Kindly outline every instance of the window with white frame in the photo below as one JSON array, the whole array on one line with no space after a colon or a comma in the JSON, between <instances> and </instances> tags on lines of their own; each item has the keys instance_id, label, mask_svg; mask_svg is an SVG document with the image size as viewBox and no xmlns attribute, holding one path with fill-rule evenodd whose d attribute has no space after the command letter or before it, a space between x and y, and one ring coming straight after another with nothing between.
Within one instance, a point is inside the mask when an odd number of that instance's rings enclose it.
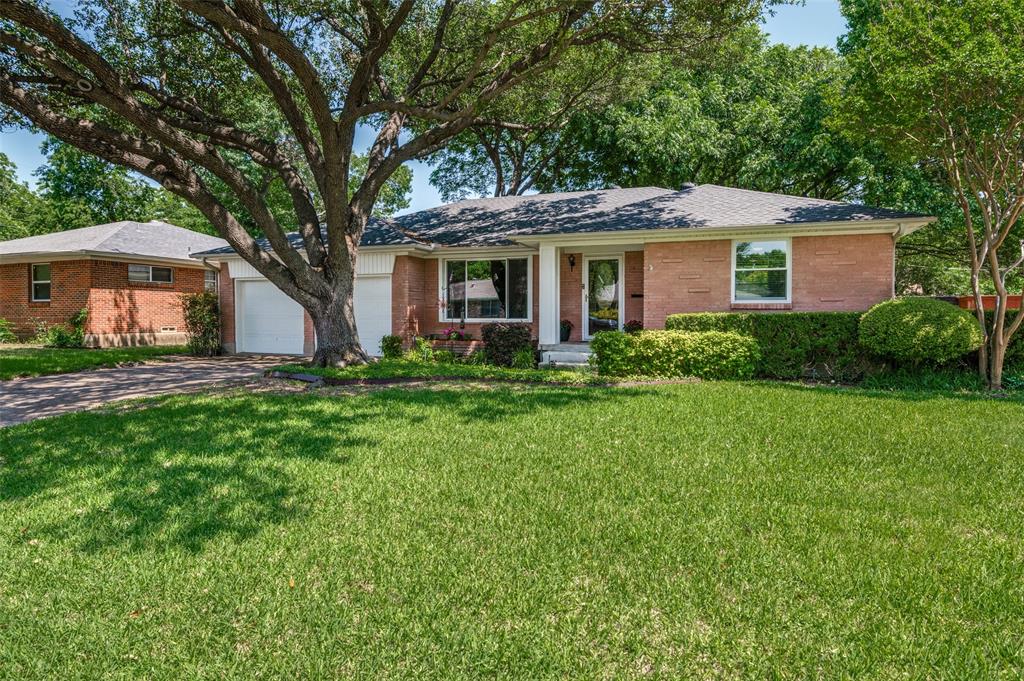
<instances>
[{"instance_id":1,"label":"window with white frame","mask_svg":"<svg viewBox=\"0 0 1024 681\"><path fill-rule=\"evenodd\" d=\"M206 291L216 292L218 287L218 281L217 272L208 269L204 271L204 287Z\"/></svg>"},{"instance_id":2,"label":"window with white frame","mask_svg":"<svg viewBox=\"0 0 1024 681\"><path fill-rule=\"evenodd\" d=\"M446 260L441 264L444 277L443 292L445 306L442 315L445 320L479 319L524 320L529 319L529 258L496 258L473 260Z\"/></svg>"},{"instance_id":3,"label":"window with white frame","mask_svg":"<svg viewBox=\"0 0 1024 681\"><path fill-rule=\"evenodd\" d=\"M173 269L169 267L165 267L135 264L128 264L128 280L135 282L173 283Z\"/></svg>"},{"instance_id":4,"label":"window with white frame","mask_svg":"<svg viewBox=\"0 0 1024 681\"><path fill-rule=\"evenodd\" d=\"M31 267L31 300L34 302L47 302L51 300L52 281L51 280L51 264L33 264Z\"/></svg>"},{"instance_id":5,"label":"window with white frame","mask_svg":"<svg viewBox=\"0 0 1024 681\"><path fill-rule=\"evenodd\" d=\"M733 245L733 301L741 303L776 302L789 302L790 292L790 243L788 239L758 241L735 241Z\"/></svg>"}]
</instances>

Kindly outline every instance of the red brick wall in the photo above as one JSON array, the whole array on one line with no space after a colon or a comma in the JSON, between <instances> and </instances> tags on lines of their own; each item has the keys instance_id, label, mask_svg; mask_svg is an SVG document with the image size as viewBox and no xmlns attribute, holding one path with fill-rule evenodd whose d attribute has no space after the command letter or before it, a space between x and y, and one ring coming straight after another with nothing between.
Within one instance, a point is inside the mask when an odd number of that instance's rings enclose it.
<instances>
[{"instance_id":1,"label":"red brick wall","mask_svg":"<svg viewBox=\"0 0 1024 681\"><path fill-rule=\"evenodd\" d=\"M793 237L793 276L792 291L794 310L822 310L861 311L893 296L893 274L895 246L892 236L885 234L807 237Z\"/></svg>"},{"instance_id":2,"label":"red brick wall","mask_svg":"<svg viewBox=\"0 0 1024 681\"><path fill-rule=\"evenodd\" d=\"M221 323L221 342L227 352L234 352L236 347L235 326L235 294L233 280L230 276L227 263L221 263L218 286L219 292Z\"/></svg>"},{"instance_id":3,"label":"red brick wall","mask_svg":"<svg viewBox=\"0 0 1024 681\"><path fill-rule=\"evenodd\" d=\"M25 263L0 265L0 316L13 324L16 334L24 338L34 334L36 321L44 322L49 325L66 322L80 310L88 305L92 273L91 266L93 261L84 260L50 262L51 268L51 300L47 302L31 302L30 295L31 264Z\"/></svg>"},{"instance_id":4,"label":"red brick wall","mask_svg":"<svg viewBox=\"0 0 1024 681\"><path fill-rule=\"evenodd\" d=\"M894 243L890 234L793 237L792 242L792 305L764 305L759 309L789 309L797 311L860 311L892 296ZM756 309L756 306L731 306L731 240L653 243L646 245L644 265L644 323L647 328L663 328L666 315L682 312L725 311L736 309Z\"/></svg>"},{"instance_id":5,"label":"red brick wall","mask_svg":"<svg viewBox=\"0 0 1024 681\"><path fill-rule=\"evenodd\" d=\"M562 320L567 320L572 323L572 328L569 338L569 342L580 342L582 338L582 307L583 303L582 296L584 261L583 255L579 253L562 252L559 257L559 314L559 325ZM571 254L575 259L575 266L571 268L568 261Z\"/></svg>"},{"instance_id":6,"label":"red brick wall","mask_svg":"<svg viewBox=\"0 0 1024 681\"><path fill-rule=\"evenodd\" d=\"M624 294L625 299L624 306L624 321L636 320L643 321L644 289L644 253L640 251L625 252L624 265L624 283L625 287Z\"/></svg>"},{"instance_id":7,"label":"red brick wall","mask_svg":"<svg viewBox=\"0 0 1024 681\"><path fill-rule=\"evenodd\" d=\"M164 327L174 327L178 333L184 333L184 318L180 303L180 294L204 291L204 269L173 267L173 283L140 282L128 281L128 262L92 261L92 287L89 297L90 318L88 332L94 334L158 333Z\"/></svg>"},{"instance_id":8,"label":"red brick wall","mask_svg":"<svg viewBox=\"0 0 1024 681\"><path fill-rule=\"evenodd\" d=\"M439 322L438 260L434 259L423 259L423 284L422 303L413 294L406 302L406 306L413 306L423 311L416 318L415 324L420 335L436 334L451 326L458 326L458 322ZM532 270L533 289L532 314L533 321L531 325L533 336L537 336L539 301L537 293L539 284L539 257L533 255ZM480 339L481 323L466 323L465 331ZM398 288L393 282L393 301ZM394 323L395 306L393 302L392 309ZM396 260L396 272L399 267Z\"/></svg>"},{"instance_id":9,"label":"red brick wall","mask_svg":"<svg viewBox=\"0 0 1024 681\"><path fill-rule=\"evenodd\" d=\"M303 308L304 331L303 354L308 355L313 355L316 348L316 336L314 326L311 317L307 311Z\"/></svg>"},{"instance_id":10,"label":"red brick wall","mask_svg":"<svg viewBox=\"0 0 1024 681\"><path fill-rule=\"evenodd\" d=\"M12 322L18 334L26 337L32 335L37 320L50 324L65 323L84 306L90 311L85 333L100 336L159 333L162 327L174 327L183 334L184 321L179 302L179 294L204 290L204 270L197 268L174 267L174 280L172 284L129 282L127 278L128 261L80 260L51 261L51 300L47 302L30 302L30 263L0 265L0 316Z\"/></svg>"},{"instance_id":11,"label":"red brick wall","mask_svg":"<svg viewBox=\"0 0 1024 681\"><path fill-rule=\"evenodd\" d=\"M396 256L392 276L392 334L402 336L408 343L415 336L421 333L422 321L425 314L425 267L432 265L436 268L436 262L409 256Z\"/></svg>"}]
</instances>

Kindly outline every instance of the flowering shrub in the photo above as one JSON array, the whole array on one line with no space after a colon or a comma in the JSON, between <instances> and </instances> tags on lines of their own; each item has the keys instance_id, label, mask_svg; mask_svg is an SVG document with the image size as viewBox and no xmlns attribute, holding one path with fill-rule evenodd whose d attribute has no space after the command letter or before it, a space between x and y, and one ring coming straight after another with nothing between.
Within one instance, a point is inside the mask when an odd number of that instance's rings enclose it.
<instances>
[{"instance_id":1,"label":"flowering shrub","mask_svg":"<svg viewBox=\"0 0 1024 681\"><path fill-rule=\"evenodd\" d=\"M455 327L450 327L442 331L440 335L442 340L451 340L464 341L472 339L472 335L461 330Z\"/></svg>"}]
</instances>

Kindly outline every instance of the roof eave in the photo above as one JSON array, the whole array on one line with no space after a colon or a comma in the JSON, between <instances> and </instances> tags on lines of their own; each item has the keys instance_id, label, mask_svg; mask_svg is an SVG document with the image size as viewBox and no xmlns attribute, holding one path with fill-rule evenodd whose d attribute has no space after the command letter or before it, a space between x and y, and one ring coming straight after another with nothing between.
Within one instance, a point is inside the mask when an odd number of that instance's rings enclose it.
<instances>
[{"instance_id":1,"label":"roof eave","mask_svg":"<svg viewBox=\"0 0 1024 681\"><path fill-rule=\"evenodd\" d=\"M83 249L71 251L41 251L0 254L0 264L16 264L20 263L60 261L85 259L90 260L125 261L131 261L177 265L185 267L196 267L193 257L181 258L131 253L124 253Z\"/></svg>"},{"instance_id":2,"label":"roof eave","mask_svg":"<svg viewBox=\"0 0 1024 681\"><path fill-rule=\"evenodd\" d=\"M527 246L591 244L598 245L637 242L692 241L720 239L768 234L776 236L802 236L848 234L890 233L899 238L936 221L933 216L907 218L894 218L873 220L835 221L807 223L789 223L708 227L692 227L540 234L509 237L513 241Z\"/></svg>"}]
</instances>

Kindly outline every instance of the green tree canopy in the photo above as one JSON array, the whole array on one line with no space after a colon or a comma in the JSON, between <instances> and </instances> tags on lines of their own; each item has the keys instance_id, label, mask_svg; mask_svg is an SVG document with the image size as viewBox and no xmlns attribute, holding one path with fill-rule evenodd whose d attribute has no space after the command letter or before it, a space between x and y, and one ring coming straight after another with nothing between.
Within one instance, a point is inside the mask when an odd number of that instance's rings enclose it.
<instances>
[{"instance_id":1,"label":"green tree canopy","mask_svg":"<svg viewBox=\"0 0 1024 681\"><path fill-rule=\"evenodd\" d=\"M1024 262L1020 217L1024 214L1024 58L1024 5L1017 0L966 0L938 3L924 0L872 3L863 0L845 4L855 22L845 46L850 69L837 119L849 130L883 143L896 155L916 164L941 168L950 195L961 209L964 240L970 264L971 285L978 303L978 321L986 333L986 344L982 347L980 369L993 387L999 387L1006 345L1024 322L1024 310L1007 319L1008 293ZM986 277L996 293L996 311L987 323L980 304Z\"/></svg>"}]
</instances>

